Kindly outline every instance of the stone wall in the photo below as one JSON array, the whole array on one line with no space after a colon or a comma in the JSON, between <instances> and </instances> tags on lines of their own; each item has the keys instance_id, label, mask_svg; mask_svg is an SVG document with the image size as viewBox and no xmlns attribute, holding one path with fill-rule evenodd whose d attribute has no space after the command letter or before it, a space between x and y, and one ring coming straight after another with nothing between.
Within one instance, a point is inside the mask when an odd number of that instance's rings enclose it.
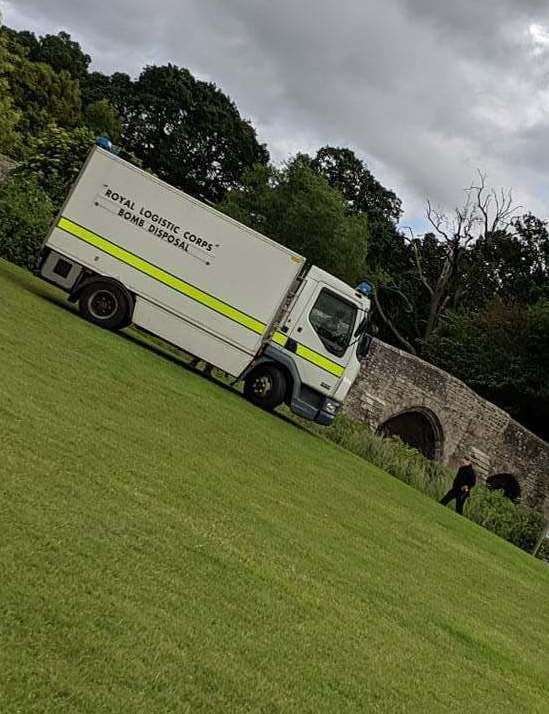
<instances>
[{"instance_id":1,"label":"stone wall","mask_svg":"<svg viewBox=\"0 0 549 714\"><path fill-rule=\"evenodd\" d=\"M374 339L368 356L363 363L360 374L347 399L345 409L352 418L367 422L373 428L381 432L398 433L399 428L409 430L403 437L411 443L421 434L421 444L430 441L433 457L454 468L463 456L470 456L482 480L496 473L512 474L520 486L522 501L527 505L544 512L549 519L549 445L516 422L504 411L483 399L458 379L414 356ZM410 423L415 421L416 428L410 432Z\"/></svg>"}]
</instances>

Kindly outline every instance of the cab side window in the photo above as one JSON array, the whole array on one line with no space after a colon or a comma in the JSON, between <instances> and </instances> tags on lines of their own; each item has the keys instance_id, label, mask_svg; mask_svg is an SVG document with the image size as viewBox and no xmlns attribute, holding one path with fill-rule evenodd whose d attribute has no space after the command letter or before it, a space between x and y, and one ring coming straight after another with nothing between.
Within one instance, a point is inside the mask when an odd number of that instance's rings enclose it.
<instances>
[{"instance_id":1,"label":"cab side window","mask_svg":"<svg viewBox=\"0 0 549 714\"><path fill-rule=\"evenodd\" d=\"M325 347L329 352L337 356L342 356L347 348L352 337L357 313L356 307L324 288L320 293L309 315L309 321Z\"/></svg>"}]
</instances>

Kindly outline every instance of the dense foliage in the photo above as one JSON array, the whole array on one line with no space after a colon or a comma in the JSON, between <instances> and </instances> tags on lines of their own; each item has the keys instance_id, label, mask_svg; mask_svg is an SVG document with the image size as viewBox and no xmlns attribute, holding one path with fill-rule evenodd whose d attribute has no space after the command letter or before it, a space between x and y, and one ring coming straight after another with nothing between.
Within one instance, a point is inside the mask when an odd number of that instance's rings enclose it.
<instances>
[{"instance_id":1,"label":"dense foliage","mask_svg":"<svg viewBox=\"0 0 549 714\"><path fill-rule=\"evenodd\" d=\"M29 142L26 159L20 164L15 173L34 178L50 198L56 209L59 209L68 192L70 187L76 178L90 149L94 143L94 135L87 127L82 127L71 130L64 129L52 124L36 137Z\"/></svg>"},{"instance_id":2,"label":"dense foliage","mask_svg":"<svg viewBox=\"0 0 549 714\"><path fill-rule=\"evenodd\" d=\"M34 267L39 249L52 219L53 211L53 206L47 195L33 178L16 177L0 187L0 257L22 266L30 269Z\"/></svg>"},{"instance_id":3,"label":"dense foliage","mask_svg":"<svg viewBox=\"0 0 549 714\"><path fill-rule=\"evenodd\" d=\"M11 54L7 51L7 43L6 39L0 35L0 153L13 155L17 154L20 142L20 136L18 131L21 119L21 112L16 109L13 97L9 89L10 85L8 79L14 70Z\"/></svg>"},{"instance_id":4,"label":"dense foliage","mask_svg":"<svg viewBox=\"0 0 549 714\"><path fill-rule=\"evenodd\" d=\"M511 303L495 300L479 311L471 312L452 312L444 319L438 332L430 338L426 346L430 360L464 380L484 397L498 404L518 420L549 441L549 301L541 301L531 305L517 302Z\"/></svg>"}]
</instances>

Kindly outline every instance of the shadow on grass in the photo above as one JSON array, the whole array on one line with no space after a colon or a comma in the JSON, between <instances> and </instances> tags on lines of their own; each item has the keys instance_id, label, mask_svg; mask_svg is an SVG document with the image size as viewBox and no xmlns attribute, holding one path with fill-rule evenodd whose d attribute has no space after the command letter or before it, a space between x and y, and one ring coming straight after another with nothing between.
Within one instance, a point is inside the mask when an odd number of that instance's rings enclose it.
<instances>
[{"instance_id":1,"label":"shadow on grass","mask_svg":"<svg viewBox=\"0 0 549 714\"><path fill-rule=\"evenodd\" d=\"M159 357L173 364L199 376L223 389L241 399L245 400L243 393L235 386L233 382L227 382L212 375L204 374L200 369L196 368L185 362L183 358L170 350L178 348L171 347L169 343L157 344L150 341L150 338L159 339L145 331L134 327L131 331L119 332L120 336L133 344L145 349ZM296 421L289 415L282 412L275 411L270 413L273 417L286 423L299 430L314 436L308 429Z\"/></svg>"}]
</instances>

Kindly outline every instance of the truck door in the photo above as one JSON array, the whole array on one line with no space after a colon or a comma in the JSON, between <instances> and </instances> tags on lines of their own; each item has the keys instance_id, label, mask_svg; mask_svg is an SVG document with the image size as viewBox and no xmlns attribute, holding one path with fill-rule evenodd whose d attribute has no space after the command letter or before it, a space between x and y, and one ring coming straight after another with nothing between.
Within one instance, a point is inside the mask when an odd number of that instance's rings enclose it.
<instances>
[{"instance_id":1,"label":"truck door","mask_svg":"<svg viewBox=\"0 0 549 714\"><path fill-rule=\"evenodd\" d=\"M306 288L302 292L286 323L285 330L288 340L285 347L295 353L297 366L303 383L332 397L345 371L352 353L352 343L357 320L357 307L329 286L315 281L308 281Z\"/></svg>"}]
</instances>

